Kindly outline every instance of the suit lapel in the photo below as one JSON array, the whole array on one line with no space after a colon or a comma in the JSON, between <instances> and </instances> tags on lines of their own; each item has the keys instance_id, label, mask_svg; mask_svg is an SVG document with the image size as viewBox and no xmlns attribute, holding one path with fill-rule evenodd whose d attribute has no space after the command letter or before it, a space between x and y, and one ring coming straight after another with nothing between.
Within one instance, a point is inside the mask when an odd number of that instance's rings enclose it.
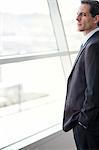
<instances>
[{"instance_id":1,"label":"suit lapel","mask_svg":"<svg viewBox=\"0 0 99 150\"><path fill-rule=\"evenodd\" d=\"M99 31L96 32L96 33L89 38L86 42L83 47L81 47L76 59L73 66L70 74L68 80L70 78L74 69L76 64L77 64L78 60L82 53L85 49L88 43L89 43L94 40L93 37L98 35L99 37Z\"/></svg>"},{"instance_id":2,"label":"suit lapel","mask_svg":"<svg viewBox=\"0 0 99 150\"><path fill-rule=\"evenodd\" d=\"M75 61L70 74L71 75L73 71L78 60L82 53L85 48L85 46L83 46L80 50Z\"/></svg>"},{"instance_id":3,"label":"suit lapel","mask_svg":"<svg viewBox=\"0 0 99 150\"><path fill-rule=\"evenodd\" d=\"M92 37L98 33L99 35L99 31L98 31L90 37L83 46L80 47L80 50L75 61L73 66L72 69L74 68L80 56L87 45L92 39Z\"/></svg>"},{"instance_id":4,"label":"suit lapel","mask_svg":"<svg viewBox=\"0 0 99 150\"><path fill-rule=\"evenodd\" d=\"M89 38L87 42L85 43L83 47L82 46L78 54L73 66L69 76L68 78L67 85L67 92L68 90L69 82L70 82L72 75L72 74L74 70L75 66L77 63L79 59L79 58L84 50L86 49L86 47L88 44L89 43L94 40L93 37L94 35L98 36L97 35L99 36L99 32L96 32L93 36ZM98 38L98 37L97 36L97 38ZM96 39L96 38L95 37L95 39Z\"/></svg>"},{"instance_id":5,"label":"suit lapel","mask_svg":"<svg viewBox=\"0 0 99 150\"><path fill-rule=\"evenodd\" d=\"M80 47L80 50L75 61L73 66L69 77L70 77L75 67L75 66L77 63L79 59L79 58L84 50L86 46L89 42L89 39L84 45Z\"/></svg>"},{"instance_id":6,"label":"suit lapel","mask_svg":"<svg viewBox=\"0 0 99 150\"><path fill-rule=\"evenodd\" d=\"M84 49L85 47L86 46L81 46L81 47L76 59L72 68L73 69L77 62Z\"/></svg>"}]
</instances>

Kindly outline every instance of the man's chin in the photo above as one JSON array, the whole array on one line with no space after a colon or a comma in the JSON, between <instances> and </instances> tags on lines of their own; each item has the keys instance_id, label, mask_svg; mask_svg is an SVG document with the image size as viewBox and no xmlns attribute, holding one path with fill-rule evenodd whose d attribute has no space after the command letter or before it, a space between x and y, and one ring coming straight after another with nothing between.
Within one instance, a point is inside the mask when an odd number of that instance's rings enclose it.
<instances>
[{"instance_id":1,"label":"man's chin","mask_svg":"<svg viewBox=\"0 0 99 150\"><path fill-rule=\"evenodd\" d=\"M83 32L84 30L80 28L76 29L80 32Z\"/></svg>"}]
</instances>

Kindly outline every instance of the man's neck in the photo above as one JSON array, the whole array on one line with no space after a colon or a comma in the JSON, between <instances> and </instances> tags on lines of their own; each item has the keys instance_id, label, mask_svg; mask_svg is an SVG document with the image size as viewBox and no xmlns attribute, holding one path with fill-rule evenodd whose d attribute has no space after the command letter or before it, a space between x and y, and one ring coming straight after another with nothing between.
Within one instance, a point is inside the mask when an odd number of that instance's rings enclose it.
<instances>
[{"instance_id":1,"label":"man's neck","mask_svg":"<svg viewBox=\"0 0 99 150\"><path fill-rule=\"evenodd\" d=\"M83 41L82 40L83 46L89 38L96 32L99 31L99 27L95 28L95 29L90 31L89 33L85 35Z\"/></svg>"},{"instance_id":2,"label":"man's neck","mask_svg":"<svg viewBox=\"0 0 99 150\"><path fill-rule=\"evenodd\" d=\"M96 26L88 30L84 31L83 32L84 36L85 36L97 28L99 26Z\"/></svg>"}]
</instances>

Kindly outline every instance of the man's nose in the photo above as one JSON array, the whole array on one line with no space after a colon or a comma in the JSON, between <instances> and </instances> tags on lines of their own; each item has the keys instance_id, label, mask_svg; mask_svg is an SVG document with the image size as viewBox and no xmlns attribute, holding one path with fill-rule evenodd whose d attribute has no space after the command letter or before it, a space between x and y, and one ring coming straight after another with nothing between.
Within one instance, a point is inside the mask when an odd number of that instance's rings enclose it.
<instances>
[{"instance_id":1,"label":"man's nose","mask_svg":"<svg viewBox=\"0 0 99 150\"><path fill-rule=\"evenodd\" d=\"M79 21L81 20L81 17L78 15L77 14L76 20Z\"/></svg>"}]
</instances>

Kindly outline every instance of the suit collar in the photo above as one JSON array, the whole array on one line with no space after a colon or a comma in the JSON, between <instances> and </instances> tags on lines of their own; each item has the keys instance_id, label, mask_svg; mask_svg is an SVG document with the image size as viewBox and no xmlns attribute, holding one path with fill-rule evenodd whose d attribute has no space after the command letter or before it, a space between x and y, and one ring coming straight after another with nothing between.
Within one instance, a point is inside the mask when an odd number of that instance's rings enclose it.
<instances>
[{"instance_id":1,"label":"suit collar","mask_svg":"<svg viewBox=\"0 0 99 150\"><path fill-rule=\"evenodd\" d=\"M86 35L84 36L83 45L86 43L89 38L97 32L99 31L99 27L97 27L97 28L93 30Z\"/></svg>"},{"instance_id":2,"label":"suit collar","mask_svg":"<svg viewBox=\"0 0 99 150\"><path fill-rule=\"evenodd\" d=\"M81 47L77 57L75 62L73 66L75 66L75 65L78 60L78 59L85 48L88 44L88 42L89 44L91 40L92 42L93 36L94 36L98 34L99 34L99 31L95 32L86 42L82 47L81 45Z\"/></svg>"},{"instance_id":3,"label":"suit collar","mask_svg":"<svg viewBox=\"0 0 99 150\"><path fill-rule=\"evenodd\" d=\"M99 31L98 31L94 33L86 42L81 48L78 54L73 66L70 74L70 77L72 73L79 58L82 53L87 45L91 42L90 41L94 40L93 39L92 37L98 34L99 37Z\"/></svg>"}]
</instances>

